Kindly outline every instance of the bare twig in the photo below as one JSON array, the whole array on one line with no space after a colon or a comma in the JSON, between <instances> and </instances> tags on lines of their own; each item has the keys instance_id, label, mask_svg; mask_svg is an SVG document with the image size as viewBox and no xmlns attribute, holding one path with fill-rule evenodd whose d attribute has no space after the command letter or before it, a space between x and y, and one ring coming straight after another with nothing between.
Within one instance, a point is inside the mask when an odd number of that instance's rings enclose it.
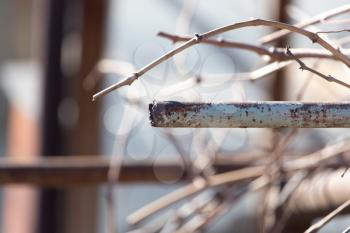
<instances>
[{"instance_id":1,"label":"bare twig","mask_svg":"<svg viewBox=\"0 0 350 233\"><path fill-rule=\"evenodd\" d=\"M287 162L285 166L285 169L290 170L300 170L305 169L313 165L317 165L320 163L324 163L330 160L335 156L350 150L350 140L348 139L346 140L330 144L326 146L320 150L315 152L308 155L303 156L297 159Z\"/></svg>"},{"instance_id":2,"label":"bare twig","mask_svg":"<svg viewBox=\"0 0 350 233\"><path fill-rule=\"evenodd\" d=\"M271 232L274 233L278 233L283 232L283 228L284 228L287 221L291 214L291 213L292 212L288 211L290 199L302 182L310 173L304 172L305 171L302 171L298 172L289 179L287 183L283 188L279 195L277 204L275 213L276 212L281 209L281 213L279 213L279 219L277 223L276 222Z\"/></svg>"},{"instance_id":3,"label":"bare twig","mask_svg":"<svg viewBox=\"0 0 350 233\"><path fill-rule=\"evenodd\" d=\"M338 8L332 9L315 16L302 21L294 25L296 27L300 28L304 28L308 26L322 22L325 20L333 17L350 11L350 4L346 4ZM275 41L280 38L291 33L290 31L286 30L279 30L263 37L260 41L263 44L271 43L271 42Z\"/></svg>"},{"instance_id":4,"label":"bare twig","mask_svg":"<svg viewBox=\"0 0 350 233\"><path fill-rule=\"evenodd\" d=\"M250 44L239 42L230 41L222 39L203 39L200 43L208 44L220 47L227 48L234 48L247 50L258 54L259 55L263 55L274 56L273 52L261 46L252 45ZM158 36L171 40L174 43L187 41L192 38L189 36L185 36L175 35L168 33L164 32L160 32L159 31Z\"/></svg>"},{"instance_id":5,"label":"bare twig","mask_svg":"<svg viewBox=\"0 0 350 233\"><path fill-rule=\"evenodd\" d=\"M112 91L117 89L123 86L130 85L141 76L158 65L177 54L202 41L214 36L221 34L225 32L247 27L260 26L268 26L277 28L281 29L285 29L304 36L310 39L313 43L317 43L332 53L332 54L349 67L350 67L350 59L346 56L340 51L335 48L326 41L316 34L306 30L287 24L279 22L272 21L259 19L255 19L232 24L219 28L213 30L205 33L201 35L197 34L191 39L184 43L178 47L170 51L165 54L142 68L138 71L133 74L120 82L113 85L97 93L93 96L93 100L105 95Z\"/></svg>"},{"instance_id":6,"label":"bare twig","mask_svg":"<svg viewBox=\"0 0 350 233\"><path fill-rule=\"evenodd\" d=\"M349 233L350 231L350 225L349 227L345 229L342 233Z\"/></svg>"},{"instance_id":7,"label":"bare twig","mask_svg":"<svg viewBox=\"0 0 350 233\"><path fill-rule=\"evenodd\" d=\"M206 207L207 208L203 210L201 214L194 217L174 233L193 232L197 232L201 229L205 227L206 224L210 224L208 223L213 220L225 207L225 203L221 203L220 201L216 201L216 202L209 203Z\"/></svg>"},{"instance_id":8,"label":"bare twig","mask_svg":"<svg viewBox=\"0 0 350 233\"><path fill-rule=\"evenodd\" d=\"M350 206L350 200L349 200L345 202L336 209L330 213L325 217L323 218L319 221L306 230L305 233L311 233L316 232L319 230L331 220L337 215L341 213L343 211Z\"/></svg>"},{"instance_id":9,"label":"bare twig","mask_svg":"<svg viewBox=\"0 0 350 233\"><path fill-rule=\"evenodd\" d=\"M268 49L262 46L254 45L240 42L236 42L222 39L203 39L200 43L226 48L232 48L245 50L256 53L256 54L269 56L272 60L281 61L293 59L291 57L286 55L284 48L280 48ZM305 48L298 48L294 49L291 49L294 55L299 58L325 58L330 59L337 60L337 58L326 50ZM190 36L176 35L164 32L159 32L158 36L171 40L174 43L187 41L192 38ZM343 50L344 54L350 55L350 50Z\"/></svg>"},{"instance_id":10,"label":"bare twig","mask_svg":"<svg viewBox=\"0 0 350 233\"><path fill-rule=\"evenodd\" d=\"M192 183L181 188L147 205L132 214L128 218L128 222L131 224L135 224L163 209L187 197L191 196L204 190L208 187L214 187L229 183L231 184L255 178L263 174L264 167L251 167L216 175L209 177L206 182L203 178L199 178Z\"/></svg>"},{"instance_id":11,"label":"bare twig","mask_svg":"<svg viewBox=\"0 0 350 233\"><path fill-rule=\"evenodd\" d=\"M350 32L350 29L342 29L341 30L337 30L323 31L319 31L315 33L317 34L324 34L337 33L346 32Z\"/></svg>"},{"instance_id":12,"label":"bare twig","mask_svg":"<svg viewBox=\"0 0 350 233\"><path fill-rule=\"evenodd\" d=\"M330 75L326 75L320 72L309 67L303 62L295 56L293 54L290 50L288 46L286 50L287 55L288 55L294 58L300 66L299 69L304 70L306 70L314 74L315 74L320 77L329 82L334 82L340 85L345 87L350 88L350 84L348 84L340 80L335 78Z\"/></svg>"},{"instance_id":13,"label":"bare twig","mask_svg":"<svg viewBox=\"0 0 350 233\"><path fill-rule=\"evenodd\" d=\"M283 180L286 175L283 165L284 161L283 153L291 142L294 137L297 133L297 129L291 129L285 136L281 137L276 129L274 134L276 139L276 142L273 147L271 152L270 161L266 167L265 171L265 175L269 180L269 184L267 189L265 190L263 198L263 203L261 206L259 226L260 232L266 232L266 228L270 228L269 223L272 224L269 220L274 215L275 209L277 205L277 200L276 196L278 193L279 188L278 187L280 180Z\"/></svg>"},{"instance_id":14,"label":"bare twig","mask_svg":"<svg viewBox=\"0 0 350 233\"><path fill-rule=\"evenodd\" d=\"M345 175L349 168L350 167L346 167L344 171L341 176L343 178Z\"/></svg>"}]
</instances>

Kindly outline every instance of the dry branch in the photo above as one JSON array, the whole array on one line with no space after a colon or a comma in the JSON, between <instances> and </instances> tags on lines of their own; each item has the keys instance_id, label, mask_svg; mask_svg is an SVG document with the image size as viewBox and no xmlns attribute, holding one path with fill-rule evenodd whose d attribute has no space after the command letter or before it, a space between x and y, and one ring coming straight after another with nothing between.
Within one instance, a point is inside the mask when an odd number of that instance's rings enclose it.
<instances>
[{"instance_id":1,"label":"dry branch","mask_svg":"<svg viewBox=\"0 0 350 233\"><path fill-rule=\"evenodd\" d=\"M263 176L265 173L266 165L261 166L255 166L236 170L212 176L205 181L203 180L199 183L194 181L194 182L183 187L148 204L132 214L128 218L128 222L132 224L136 224L159 211L190 196L207 189L226 184L232 184L254 179ZM306 155L300 158L290 161L285 164L283 169L287 172L291 172L298 171L302 169L313 169L319 165L320 162L324 164L332 158L350 149L350 140L344 140L346 141L339 142L329 145L322 149L309 155Z\"/></svg>"},{"instance_id":2,"label":"dry branch","mask_svg":"<svg viewBox=\"0 0 350 233\"><path fill-rule=\"evenodd\" d=\"M313 43L317 43L330 52L339 60L341 61L349 67L350 67L350 59L340 51L334 47L315 33L284 23L266 20L258 19L252 19L254 20L245 21L228 25L220 28L218 28L200 35L198 33L192 38L181 45L170 51L165 54L142 68L130 76L120 82L113 85L97 93L93 96L93 100L105 95L112 91L117 89L123 86L130 85L136 80L144 74L168 59L190 47L214 36L230 31L242 28L260 26L267 26L274 27L280 29L285 29L292 32L302 35L310 39Z\"/></svg>"},{"instance_id":3,"label":"dry branch","mask_svg":"<svg viewBox=\"0 0 350 233\"><path fill-rule=\"evenodd\" d=\"M322 22L328 19L333 17L350 11L350 4L347 4L340 7L327 11L315 16L302 21L294 25L295 27L304 28L308 26ZM282 37L287 35L291 33L290 31L286 30L279 30L263 37L260 41L263 45L264 44L270 43L279 39Z\"/></svg>"},{"instance_id":4,"label":"dry branch","mask_svg":"<svg viewBox=\"0 0 350 233\"><path fill-rule=\"evenodd\" d=\"M330 221L337 215L341 213L343 211L350 206L350 198L349 200L343 203L343 204L323 218L315 224L313 225L304 232L307 233L313 233L318 231L319 230L326 224Z\"/></svg>"},{"instance_id":5,"label":"dry branch","mask_svg":"<svg viewBox=\"0 0 350 233\"><path fill-rule=\"evenodd\" d=\"M321 31L315 32L318 34L324 34L337 33L346 32L350 32L350 29L342 29L340 30L335 30L325 31Z\"/></svg>"},{"instance_id":6,"label":"dry branch","mask_svg":"<svg viewBox=\"0 0 350 233\"><path fill-rule=\"evenodd\" d=\"M136 224L148 217L163 209L188 197L198 193L204 190L209 187L211 188L226 184L232 184L256 178L262 175L264 171L264 167L251 167L216 175L210 177L206 180L199 178L192 183L181 188L167 195L162 197L151 203L143 207L129 216L127 221L131 224Z\"/></svg>"},{"instance_id":7,"label":"dry branch","mask_svg":"<svg viewBox=\"0 0 350 233\"><path fill-rule=\"evenodd\" d=\"M246 50L257 54L258 55L264 55L269 56L271 60L276 61L282 61L294 59L285 54L285 48L278 48L268 49L262 46L254 45L240 42L236 42L228 40L220 39L204 39L200 42L202 43L224 48L232 48ZM337 60L337 58L328 51L321 49L299 48L290 49L296 58L323 58ZM175 35L164 32L159 32L158 36L171 40L174 43L187 41L191 39L191 36ZM342 51L348 56L350 55L350 51L347 49Z\"/></svg>"},{"instance_id":8,"label":"dry branch","mask_svg":"<svg viewBox=\"0 0 350 233\"><path fill-rule=\"evenodd\" d=\"M347 88L350 88L350 84L348 84L338 79L337 79L330 75L326 75L308 66L292 53L289 47L287 47L286 50L287 55L288 55L296 61L299 65L300 66L299 69L304 70L306 70L314 74L319 77L320 77L329 82L334 82L338 84Z\"/></svg>"}]
</instances>

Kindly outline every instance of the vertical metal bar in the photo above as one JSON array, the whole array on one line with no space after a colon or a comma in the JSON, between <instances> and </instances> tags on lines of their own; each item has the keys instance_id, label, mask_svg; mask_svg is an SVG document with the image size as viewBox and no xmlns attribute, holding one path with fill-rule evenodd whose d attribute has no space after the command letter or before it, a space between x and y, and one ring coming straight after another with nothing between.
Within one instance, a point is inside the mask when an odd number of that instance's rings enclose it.
<instances>
[{"instance_id":1,"label":"vertical metal bar","mask_svg":"<svg viewBox=\"0 0 350 233\"><path fill-rule=\"evenodd\" d=\"M50 0L48 3L48 7L46 45L44 60L45 71L44 78L44 92L42 138L42 153L44 156L55 155L60 155L62 152L62 134L59 123L57 112L61 98L62 77L61 64L61 49L63 37L63 24L65 4L65 0L60 1ZM43 189L41 196L41 203L39 217L39 227L38 231L42 233L47 232L59 232L57 221L58 205L58 192L54 189Z\"/></svg>"},{"instance_id":2,"label":"vertical metal bar","mask_svg":"<svg viewBox=\"0 0 350 233\"><path fill-rule=\"evenodd\" d=\"M46 69L43 138L43 155L56 155L63 154L68 155L76 153L83 155L98 153L99 136L98 131L98 105L91 102L91 94L82 88L83 80L97 62L101 55L104 33L104 26L106 1L82 0L66 1L59 1L51 0L49 4L49 11L46 58ZM96 201L97 193L96 188L80 187L75 189L64 190L60 189L49 189L44 191L42 196L41 221L41 232L96 232ZM69 125L63 125L62 115L69 116L72 112L68 109L63 108L65 101L73 102L74 111L78 112L78 120ZM76 49L74 54L78 54L76 58L81 60L73 65L73 72L67 72L67 61L63 55L67 52L67 45L71 49ZM70 35L80 34L81 50L69 44ZM60 110L60 118L57 117Z\"/></svg>"},{"instance_id":3,"label":"vertical metal bar","mask_svg":"<svg viewBox=\"0 0 350 233\"><path fill-rule=\"evenodd\" d=\"M51 0L48 4L48 18L45 62L44 90L43 123L43 130L42 134L43 138L42 143L42 149L43 155L59 155L61 152L61 135L57 111L61 97L62 75L61 67L60 63L61 57L62 34L63 28L64 1L59 1Z\"/></svg>"},{"instance_id":4,"label":"vertical metal bar","mask_svg":"<svg viewBox=\"0 0 350 233\"><path fill-rule=\"evenodd\" d=\"M276 101L283 101L286 97L286 81L285 77L287 73L285 69L281 69L276 72L273 82L272 87L272 99ZM285 23L288 23L289 19L286 9L286 6L292 2L292 0L279 0L279 4L278 11L277 21ZM283 37L277 41L276 47L282 47L282 48L287 46L289 40L288 37Z\"/></svg>"},{"instance_id":5,"label":"vertical metal bar","mask_svg":"<svg viewBox=\"0 0 350 233\"><path fill-rule=\"evenodd\" d=\"M82 9L81 36L81 61L79 71L73 78L71 98L77 103L79 115L79 119L69 133L69 154L78 154L86 156L93 154L99 154L100 135L99 124L99 102L91 102L91 96L100 88L96 85L94 90L87 90L83 89L83 81L98 62L102 55L104 40L104 33L106 14L106 10L107 0L81 0ZM82 187L70 189L69 191L65 192L64 207L65 216L63 216L66 223L63 231L67 233L82 232L89 233L93 233L97 231L98 212L98 188L89 186L91 187ZM79 216L79 218L72 218L72 216Z\"/></svg>"}]
</instances>

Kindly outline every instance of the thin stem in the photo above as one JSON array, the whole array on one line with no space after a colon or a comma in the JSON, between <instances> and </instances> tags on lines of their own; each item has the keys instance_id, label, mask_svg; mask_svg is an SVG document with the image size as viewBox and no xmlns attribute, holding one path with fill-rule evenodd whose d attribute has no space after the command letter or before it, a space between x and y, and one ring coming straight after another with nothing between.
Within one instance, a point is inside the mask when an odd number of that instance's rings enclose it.
<instances>
[{"instance_id":1,"label":"thin stem","mask_svg":"<svg viewBox=\"0 0 350 233\"><path fill-rule=\"evenodd\" d=\"M349 227L345 229L342 233L349 233L350 231L350 225Z\"/></svg>"},{"instance_id":2,"label":"thin stem","mask_svg":"<svg viewBox=\"0 0 350 233\"><path fill-rule=\"evenodd\" d=\"M263 55L274 56L274 53L265 48L261 46L252 45L245 43L230 41L222 39L205 39L201 40L201 43L206 44L208 44L220 47L242 49L257 53L259 55ZM189 36L175 35L168 33L164 32L160 32L156 35L170 40L174 43L187 41L192 38Z\"/></svg>"},{"instance_id":3,"label":"thin stem","mask_svg":"<svg viewBox=\"0 0 350 233\"><path fill-rule=\"evenodd\" d=\"M319 230L330 221L344 210L350 206L350 200L349 200L345 202L336 209L330 213L322 219L313 225L304 232L306 233L311 233L316 232Z\"/></svg>"},{"instance_id":4,"label":"thin stem","mask_svg":"<svg viewBox=\"0 0 350 233\"><path fill-rule=\"evenodd\" d=\"M232 184L246 180L251 179L258 177L262 175L264 170L264 165L259 167L255 167L245 168L216 175L210 176L207 181L206 181L201 178L199 178L192 183L185 186L167 195L162 197L151 203L145 206L132 214L128 218L128 222L131 224L136 224L144 219L165 208L185 198L193 195L205 190L209 187L215 187L220 186L224 184Z\"/></svg>"},{"instance_id":5,"label":"thin stem","mask_svg":"<svg viewBox=\"0 0 350 233\"><path fill-rule=\"evenodd\" d=\"M350 4L346 4L338 8L332 9L315 16L299 22L293 26L300 28L304 28L311 25L316 24L333 17L350 11ZM271 43L272 42L278 40L278 39L291 33L290 31L286 30L279 30L263 37L260 41L263 44Z\"/></svg>"},{"instance_id":6,"label":"thin stem","mask_svg":"<svg viewBox=\"0 0 350 233\"><path fill-rule=\"evenodd\" d=\"M285 54L285 48L275 48L271 50L266 48L262 46L254 45L240 42L236 42L222 39L203 39L200 43L226 48L232 48L245 50L256 53L258 55L264 55L268 56L273 60L281 61L294 59L289 56ZM337 60L337 58L326 50L319 49L301 48L295 48L291 50L295 56L299 58L325 58L330 59ZM176 35L164 32L159 32L158 35L159 36L172 41L174 43L188 41L192 37L181 35ZM343 54L350 55L350 51L345 49Z\"/></svg>"},{"instance_id":7,"label":"thin stem","mask_svg":"<svg viewBox=\"0 0 350 233\"><path fill-rule=\"evenodd\" d=\"M203 191L208 188L217 187L226 184L232 184L260 177L265 173L266 165L254 166L211 176L205 181L202 179L198 179L191 183L170 193L143 207L127 217L130 224L136 224L163 209L186 198ZM316 152L285 163L284 168L286 172L290 172L299 171L303 169L313 168L320 163L324 163L334 157L334 156L346 151L350 150L350 139L345 141L339 142L327 146Z\"/></svg>"},{"instance_id":8,"label":"thin stem","mask_svg":"<svg viewBox=\"0 0 350 233\"><path fill-rule=\"evenodd\" d=\"M318 34L324 34L337 33L346 32L350 32L350 29L342 29L340 30L335 30L327 31L323 31L315 32Z\"/></svg>"},{"instance_id":9,"label":"thin stem","mask_svg":"<svg viewBox=\"0 0 350 233\"><path fill-rule=\"evenodd\" d=\"M318 43L324 48L330 51L334 56L345 64L350 68L350 59L341 52L335 48L326 41L316 34L312 32L284 23L273 21L258 19L250 20L232 24L219 28L213 30L205 33L201 35L197 34L191 39L181 45L158 58L142 68L138 71L133 74L120 82L113 85L97 93L93 96L93 100L105 95L112 91L117 89L123 86L130 85L141 76L150 70L168 59L190 47L201 42L201 41L220 34L230 31L238 29L247 27L260 26L268 26L277 28L281 29L285 29L304 36L310 39L314 43Z\"/></svg>"},{"instance_id":10,"label":"thin stem","mask_svg":"<svg viewBox=\"0 0 350 233\"><path fill-rule=\"evenodd\" d=\"M299 69L304 70L306 70L314 74L315 74L320 77L329 82L334 82L340 85L345 87L350 88L350 84L348 84L340 80L335 78L330 75L326 75L316 70L309 67L303 62L295 56L294 55L290 50L288 46L286 50L287 55L291 56L300 66Z\"/></svg>"}]
</instances>

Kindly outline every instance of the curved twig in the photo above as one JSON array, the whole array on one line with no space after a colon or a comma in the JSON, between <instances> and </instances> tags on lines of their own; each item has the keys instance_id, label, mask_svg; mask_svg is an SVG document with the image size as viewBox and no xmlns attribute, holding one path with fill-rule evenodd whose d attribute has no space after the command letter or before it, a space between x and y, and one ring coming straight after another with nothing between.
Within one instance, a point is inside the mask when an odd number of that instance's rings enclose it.
<instances>
[{"instance_id":1,"label":"curved twig","mask_svg":"<svg viewBox=\"0 0 350 233\"><path fill-rule=\"evenodd\" d=\"M255 19L232 24L219 28L213 30L200 35L197 34L192 38L178 47L168 52L157 59L153 61L122 81L111 86L97 93L93 96L93 100L105 95L112 91L117 89L123 86L130 85L141 76L158 65L177 54L194 45L199 43L203 40L205 40L209 38L226 32L238 29L247 27L260 26L268 26L287 30L304 36L310 39L314 43L318 43L324 48L331 52L332 54L349 67L350 67L350 59L346 56L340 51L335 48L326 41L316 34L312 32L287 24L279 22L259 19Z\"/></svg>"}]
</instances>

